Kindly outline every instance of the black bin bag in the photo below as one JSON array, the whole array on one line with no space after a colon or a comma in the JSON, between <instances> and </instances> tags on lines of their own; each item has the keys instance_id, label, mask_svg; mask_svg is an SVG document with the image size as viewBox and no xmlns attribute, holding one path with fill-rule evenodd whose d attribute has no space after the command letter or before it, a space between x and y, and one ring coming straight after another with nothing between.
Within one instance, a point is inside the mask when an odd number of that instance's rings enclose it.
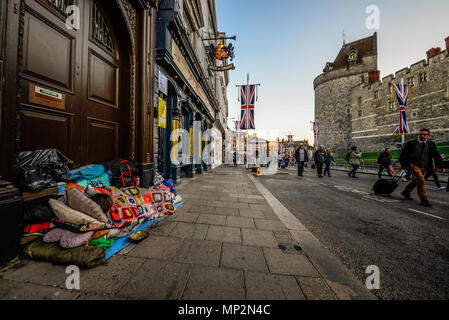
<instances>
[{"instance_id":1,"label":"black bin bag","mask_svg":"<svg viewBox=\"0 0 449 320\"><path fill-rule=\"evenodd\" d=\"M46 149L42 150L20 152L18 166L20 170L20 186L23 192L38 192L46 188L57 186L57 182L65 182L69 181L69 159L56 149Z\"/></svg>"}]
</instances>

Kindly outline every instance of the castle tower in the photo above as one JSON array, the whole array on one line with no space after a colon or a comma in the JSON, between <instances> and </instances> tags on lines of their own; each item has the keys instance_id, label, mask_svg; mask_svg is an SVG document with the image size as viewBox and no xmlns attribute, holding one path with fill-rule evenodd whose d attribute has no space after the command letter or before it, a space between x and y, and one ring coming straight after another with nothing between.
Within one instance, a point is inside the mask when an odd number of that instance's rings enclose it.
<instances>
[{"instance_id":1,"label":"castle tower","mask_svg":"<svg viewBox=\"0 0 449 320\"><path fill-rule=\"evenodd\" d=\"M314 81L315 99L315 121L319 121L319 143L324 145L330 148L339 156L343 155L351 146L352 118L351 111L352 89L357 86L369 82L369 73L373 71L377 71L377 32L371 36L354 42L348 43L343 45L334 62L327 62L322 74L317 77Z\"/></svg>"}]
</instances>

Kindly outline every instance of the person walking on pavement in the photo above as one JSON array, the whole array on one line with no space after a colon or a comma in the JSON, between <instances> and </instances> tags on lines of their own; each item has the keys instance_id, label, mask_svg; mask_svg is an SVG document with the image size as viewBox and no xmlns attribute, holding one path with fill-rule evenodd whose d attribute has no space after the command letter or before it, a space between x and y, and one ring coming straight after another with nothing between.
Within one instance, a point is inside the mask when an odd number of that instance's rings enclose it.
<instances>
[{"instance_id":1,"label":"person walking on pavement","mask_svg":"<svg viewBox=\"0 0 449 320\"><path fill-rule=\"evenodd\" d=\"M358 178L356 175L358 169L360 165L360 160L362 156L362 152L355 146L350 150L352 150L349 157L349 163L352 167L353 168L350 172L346 173L351 177L354 178Z\"/></svg>"},{"instance_id":2,"label":"person walking on pavement","mask_svg":"<svg viewBox=\"0 0 449 320\"><path fill-rule=\"evenodd\" d=\"M419 196L421 200L421 205L427 207L431 207L426 192L425 185L426 181L423 174L425 170L429 167L433 159L437 167L441 168L441 172L445 172L442 168L442 160L435 143L429 139L430 137L430 130L425 128L420 130L418 137L418 139L407 142L402 152L401 153L399 161L402 169L406 168L412 172L412 180L401 194L406 200L414 200L411 197L411 193L415 187L417 187Z\"/></svg>"},{"instance_id":3,"label":"person walking on pavement","mask_svg":"<svg viewBox=\"0 0 449 320\"><path fill-rule=\"evenodd\" d=\"M378 175L379 181L382 177L382 173L384 169L386 169L390 178L393 176L391 169L392 165L391 149L390 148L386 148L384 152L380 154L377 160L379 167Z\"/></svg>"},{"instance_id":4,"label":"person walking on pavement","mask_svg":"<svg viewBox=\"0 0 449 320\"><path fill-rule=\"evenodd\" d=\"M330 169L331 163L335 163L335 161L333 155L333 154L330 148L329 147L326 151L326 155L324 163L325 165L324 175L325 177L327 172L328 177L331 177Z\"/></svg>"},{"instance_id":5,"label":"person walking on pavement","mask_svg":"<svg viewBox=\"0 0 449 320\"><path fill-rule=\"evenodd\" d=\"M444 187L442 187L439 181L438 175L436 174L434 166L434 161L431 161L429 166L426 169L426 173L424 177L425 180L432 176L434 180L435 185L441 190L447 189ZM443 161L443 157L441 157L442 159Z\"/></svg>"},{"instance_id":6,"label":"person walking on pavement","mask_svg":"<svg viewBox=\"0 0 449 320\"><path fill-rule=\"evenodd\" d=\"M317 169L318 177L321 178L323 177L322 172L324 162L326 158L326 151L324 150L325 146L324 145L320 145L320 148L315 152L314 157L315 164Z\"/></svg>"},{"instance_id":7,"label":"person walking on pavement","mask_svg":"<svg viewBox=\"0 0 449 320\"><path fill-rule=\"evenodd\" d=\"M295 157L298 167L298 176L303 176L304 168L305 163L309 161L308 153L307 152L304 148L304 145L301 144L295 153Z\"/></svg>"}]
</instances>

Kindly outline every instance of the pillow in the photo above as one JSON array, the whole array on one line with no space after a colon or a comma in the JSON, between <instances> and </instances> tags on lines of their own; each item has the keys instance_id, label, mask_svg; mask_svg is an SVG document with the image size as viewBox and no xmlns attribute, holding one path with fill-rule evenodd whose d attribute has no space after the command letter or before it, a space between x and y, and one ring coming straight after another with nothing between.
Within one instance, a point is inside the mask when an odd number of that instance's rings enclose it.
<instances>
[{"instance_id":1,"label":"pillow","mask_svg":"<svg viewBox=\"0 0 449 320\"><path fill-rule=\"evenodd\" d=\"M107 218L99 204L92 200L86 195L78 189L74 188L66 191L66 200L68 205L72 208L76 210L92 217L101 222L105 223L109 222Z\"/></svg>"},{"instance_id":2,"label":"pillow","mask_svg":"<svg viewBox=\"0 0 449 320\"><path fill-rule=\"evenodd\" d=\"M70 249L82 246L86 243L94 233L93 231L89 232L81 233L74 233L68 230L58 228L49 231L44 237L42 242L51 243L59 242L62 248Z\"/></svg>"},{"instance_id":3,"label":"pillow","mask_svg":"<svg viewBox=\"0 0 449 320\"><path fill-rule=\"evenodd\" d=\"M49 202L50 205L57 218L65 222L66 222L78 225L79 224L86 224L91 223L100 224L102 223L90 216L78 211L71 208L64 203L58 200L50 199Z\"/></svg>"}]
</instances>

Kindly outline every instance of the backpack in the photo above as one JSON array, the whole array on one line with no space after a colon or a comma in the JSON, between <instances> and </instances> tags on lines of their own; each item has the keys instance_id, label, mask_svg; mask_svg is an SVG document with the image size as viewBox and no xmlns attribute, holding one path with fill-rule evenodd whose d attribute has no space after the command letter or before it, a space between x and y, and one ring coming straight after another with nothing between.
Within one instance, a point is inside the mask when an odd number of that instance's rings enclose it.
<instances>
[{"instance_id":1,"label":"backpack","mask_svg":"<svg viewBox=\"0 0 449 320\"><path fill-rule=\"evenodd\" d=\"M350 158L352 152L349 152L345 157L345 161L348 162L349 162Z\"/></svg>"},{"instance_id":2,"label":"backpack","mask_svg":"<svg viewBox=\"0 0 449 320\"><path fill-rule=\"evenodd\" d=\"M119 160L121 161L116 161L111 164L110 171L112 172L111 185L120 188L130 187L133 186L138 187L138 181L137 176L138 170L133 163L127 160Z\"/></svg>"}]
</instances>

